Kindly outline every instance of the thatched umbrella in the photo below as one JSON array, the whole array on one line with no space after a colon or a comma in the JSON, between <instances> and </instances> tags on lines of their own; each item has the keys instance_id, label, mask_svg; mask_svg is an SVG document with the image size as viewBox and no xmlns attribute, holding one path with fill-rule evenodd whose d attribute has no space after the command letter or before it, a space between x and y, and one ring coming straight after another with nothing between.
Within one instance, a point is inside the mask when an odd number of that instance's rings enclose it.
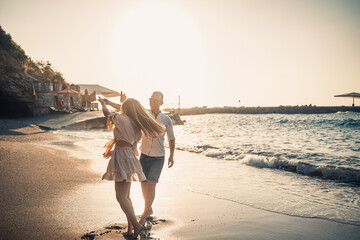
<instances>
[{"instance_id":1,"label":"thatched umbrella","mask_svg":"<svg viewBox=\"0 0 360 240\"><path fill-rule=\"evenodd\" d=\"M354 107L355 106L354 101L355 98L360 98L360 93L352 92L353 93L349 93L338 95L333 96L336 97L349 97L353 98L353 102L352 106Z\"/></svg>"},{"instance_id":2,"label":"thatched umbrella","mask_svg":"<svg viewBox=\"0 0 360 240\"><path fill-rule=\"evenodd\" d=\"M116 91L102 86L97 84L77 84L80 86L80 90L81 94L84 94L86 90L91 93L95 91L96 93L96 95L102 95L107 98L120 96L120 93Z\"/></svg>"}]
</instances>

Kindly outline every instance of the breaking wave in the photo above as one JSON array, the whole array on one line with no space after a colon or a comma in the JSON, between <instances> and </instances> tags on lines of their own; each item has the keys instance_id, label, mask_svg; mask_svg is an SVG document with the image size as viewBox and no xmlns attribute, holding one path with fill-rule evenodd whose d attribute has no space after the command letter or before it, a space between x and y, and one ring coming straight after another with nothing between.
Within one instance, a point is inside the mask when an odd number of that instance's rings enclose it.
<instances>
[{"instance_id":1,"label":"breaking wave","mask_svg":"<svg viewBox=\"0 0 360 240\"><path fill-rule=\"evenodd\" d=\"M343 167L328 165L322 165L318 166L310 163L306 163L301 161L293 161L276 157L267 157L252 155L247 155L242 159L241 158L240 163L255 167L262 168L271 168L283 170L314 177L319 177L323 179L333 180L357 184L360 184L360 170L355 169L348 167Z\"/></svg>"},{"instance_id":2,"label":"breaking wave","mask_svg":"<svg viewBox=\"0 0 360 240\"><path fill-rule=\"evenodd\" d=\"M208 145L199 145L201 146L189 147L177 147L178 150L181 150L195 153L202 154L208 157L220 159L237 161L241 164L259 168L266 168L282 170L313 177L317 177L328 180L332 180L360 185L360 170L349 167L336 166L332 165L319 165L297 160L290 160L284 157L272 156L266 156L254 154L242 153L234 149L223 149Z\"/></svg>"}]
</instances>

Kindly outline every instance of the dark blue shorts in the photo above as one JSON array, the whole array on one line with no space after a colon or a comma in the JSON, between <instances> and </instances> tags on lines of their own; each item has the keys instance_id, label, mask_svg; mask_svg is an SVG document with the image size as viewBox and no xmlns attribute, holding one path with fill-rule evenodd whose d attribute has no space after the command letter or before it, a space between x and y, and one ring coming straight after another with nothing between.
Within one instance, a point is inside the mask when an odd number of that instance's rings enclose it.
<instances>
[{"instance_id":1,"label":"dark blue shorts","mask_svg":"<svg viewBox=\"0 0 360 240\"><path fill-rule=\"evenodd\" d=\"M144 174L145 174L147 180L150 181L157 183L158 183L159 179L164 163L165 157L163 156L159 157L155 157L144 155L146 154L141 153L140 158L140 162L142 166Z\"/></svg>"}]
</instances>

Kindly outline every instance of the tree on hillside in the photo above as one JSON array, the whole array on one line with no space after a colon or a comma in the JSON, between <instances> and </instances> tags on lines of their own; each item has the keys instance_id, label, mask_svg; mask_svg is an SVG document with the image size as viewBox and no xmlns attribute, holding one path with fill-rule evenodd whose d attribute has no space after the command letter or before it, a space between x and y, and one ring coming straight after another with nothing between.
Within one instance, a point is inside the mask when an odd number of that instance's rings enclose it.
<instances>
[{"instance_id":1,"label":"tree on hillside","mask_svg":"<svg viewBox=\"0 0 360 240\"><path fill-rule=\"evenodd\" d=\"M0 25L0 49L5 50L1 57L5 60L1 67L8 73L24 73L28 75L41 81L53 81L61 83L67 86L67 84L63 76L60 72L54 70L51 63L48 61L33 61L31 58L27 57L23 49L17 44L13 40L10 34L7 34Z\"/></svg>"},{"instance_id":2,"label":"tree on hillside","mask_svg":"<svg viewBox=\"0 0 360 240\"><path fill-rule=\"evenodd\" d=\"M13 41L11 36L4 31L0 25L0 47L7 51L14 57L19 61L22 62L26 59L27 59L27 57L23 49L17 44Z\"/></svg>"}]
</instances>

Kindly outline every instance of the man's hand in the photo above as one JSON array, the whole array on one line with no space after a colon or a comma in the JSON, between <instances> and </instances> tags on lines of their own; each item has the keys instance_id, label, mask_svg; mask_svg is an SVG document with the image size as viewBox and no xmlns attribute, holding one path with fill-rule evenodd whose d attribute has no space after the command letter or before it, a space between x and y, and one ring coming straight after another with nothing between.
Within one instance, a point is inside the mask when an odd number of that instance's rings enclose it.
<instances>
[{"instance_id":1,"label":"man's hand","mask_svg":"<svg viewBox=\"0 0 360 240\"><path fill-rule=\"evenodd\" d=\"M175 144L175 139L171 140L169 140L170 155L168 161L168 168L171 168L173 166L174 162L174 158Z\"/></svg>"},{"instance_id":2,"label":"man's hand","mask_svg":"<svg viewBox=\"0 0 360 240\"><path fill-rule=\"evenodd\" d=\"M120 94L120 103L123 103L127 98L127 97L125 93L121 91Z\"/></svg>"},{"instance_id":3,"label":"man's hand","mask_svg":"<svg viewBox=\"0 0 360 240\"><path fill-rule=\"evenodd\" d=\"M168 168L171 168L174 164L174 160L173 156L170 156L168 160Z\"/></svg>"}]
</instances>

